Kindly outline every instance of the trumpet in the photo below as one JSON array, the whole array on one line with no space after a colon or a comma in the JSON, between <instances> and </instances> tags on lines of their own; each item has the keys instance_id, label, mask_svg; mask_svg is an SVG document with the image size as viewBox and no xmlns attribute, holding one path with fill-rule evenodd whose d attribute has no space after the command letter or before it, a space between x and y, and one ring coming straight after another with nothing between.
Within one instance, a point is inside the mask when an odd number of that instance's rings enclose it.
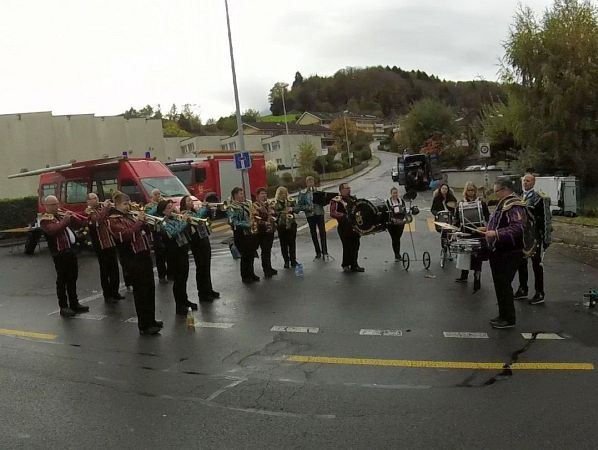
<instances>
[{"instance_id":1,"label":"trumpet","mask_svg":"<svg viewBox=\"0 0 598 450\"><path fill-rule=\"evenodd\" d=\"M143 211L135 210L130 210L127 214L136 220L142 220L148 224L154 226L156 226L163 223L165 219L164 217L155 216L146 214L143 215L143 220L141 217Z\"/></svg>"},{"instance_id":2,"label":"trumpet","mask_svg":"<svg viewBox=\"0 0 598 450\"><path fill-rule=\"evenodd\" d=\"M197 225L201 223L204 223L208 222L208 219L200 218L196 217L188 216L185 218L184 214L172 213L171 212L171 216L177 220L182 221L186 221L193 225Z\"/></svg>"},{"instance_id":3,"label":"trumpet","mask_svg":"<svg viewBox=\"0 0 598 450\"><path fill-rule=\"evenodd\" d=\"M221 211L226 211L229 207L227 202L226 201L224 202L217 202L219 203L212 202L202 203L202 206L205 206L212 209L217 209Z\"/></svg>"},{"instance_id":4,"label":"trumpet","mask_svg":"<svg viewBox=\"0 0 598 450\"><path fill-rule=\"evenodd\" d=\"M89 219L85 215L77 213L73 211L62 208L59 208L56 214L58 217L63 218L68 214L69 214L76 219L82 221L86 221Z\"/></svg>"}]
</instances>

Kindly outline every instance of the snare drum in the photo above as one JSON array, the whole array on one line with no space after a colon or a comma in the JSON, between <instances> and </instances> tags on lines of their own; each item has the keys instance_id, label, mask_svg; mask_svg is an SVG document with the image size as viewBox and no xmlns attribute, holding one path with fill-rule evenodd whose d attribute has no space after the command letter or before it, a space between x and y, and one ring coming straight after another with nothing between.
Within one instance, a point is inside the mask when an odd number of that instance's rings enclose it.
<instances>
[{"instance_id":1,"label":"snare drum","mask_svg":"<svg viewBox=\"0 0 598 450\"><path fill-rule=\"evenodd\" d=\"M472 202L460 202L459 207L459 217L461 225L465 227L477 228L487 226L484 219L482 206L481 201L477 200Z\"/></svg>"},{"instance_id":2,"label":"snare drum","mask_svg":"<svg viewBox=\"0 0 598 450\"><path fill-rule=\"evenodd\" d=\"M451 251L457 255L456 262L456 268L462 270L470 270L471 266L471 258L473 253L478 253L482 248L482 242L478 239L458 239L450 243Z\"/></svg>"},{"instance_id":3,"label":"snare drum","mask_svg":"<svg viewBox=\"0 0 598 450\"><path fill-rule=\"evenodd\" d=\"M449 211L440 211L436 214L435 219L435 221L438 222L446 223L452 225L453 223L453 214ZM443 229L437 225L435 225L435 228L438 233L442 233Z\"/></svg>"}]
</instances>

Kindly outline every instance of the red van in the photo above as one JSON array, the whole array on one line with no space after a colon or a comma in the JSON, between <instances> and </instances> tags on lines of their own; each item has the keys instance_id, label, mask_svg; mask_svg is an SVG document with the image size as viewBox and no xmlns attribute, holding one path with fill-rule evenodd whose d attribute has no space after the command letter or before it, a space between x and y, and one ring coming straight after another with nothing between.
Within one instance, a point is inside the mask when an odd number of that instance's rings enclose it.
<instances>
[{"instance_id":1,"label":"red van","mask_svg":"<svg viewBox=\"0 0 598 450\"><path fill-rule=\"evenodd\" d=\"M183 196L190 195L188 190L178 178L161 162L153 158L128 158L124 156L113 158L85 161L12 175L11 178L36 175L40 174L38 193L38 212L45 212L43 201L47 195L55 195L59 200L61 207L77 212L83 212L86 207L86 197L89 192L96 192L101 200L109 199L114 191L118 190L130 196L131 201L143 204L150 201L151 191L156 188L160 190L164 198L172 199L177 204Z\"/></svg>"}]
</instances>

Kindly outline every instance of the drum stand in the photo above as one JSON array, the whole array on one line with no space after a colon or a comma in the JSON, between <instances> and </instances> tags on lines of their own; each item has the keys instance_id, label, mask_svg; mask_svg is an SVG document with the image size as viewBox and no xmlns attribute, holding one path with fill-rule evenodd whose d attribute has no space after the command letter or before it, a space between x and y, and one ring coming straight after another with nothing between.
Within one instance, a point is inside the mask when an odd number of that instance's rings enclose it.
<instances>
[{"instance_id":1,"label":"drum stand","mask_svg":"<svg viewBox=\"0 0 598 450\"><path fill-rule=\"evenodd\" d=\"M424 267L427 271L429 269L431 262L431 257L429 252L425 251L423 253L421 261L423 262ZM407 271L409 269L411 260L409 254L405 251L402 256L402 263L403 269ZM409 233L413 251L414 258L413 261L420 261L418 260L412 232L411 227L412 222L408 224L409 226Z\"/></svg>"}]
</instances>

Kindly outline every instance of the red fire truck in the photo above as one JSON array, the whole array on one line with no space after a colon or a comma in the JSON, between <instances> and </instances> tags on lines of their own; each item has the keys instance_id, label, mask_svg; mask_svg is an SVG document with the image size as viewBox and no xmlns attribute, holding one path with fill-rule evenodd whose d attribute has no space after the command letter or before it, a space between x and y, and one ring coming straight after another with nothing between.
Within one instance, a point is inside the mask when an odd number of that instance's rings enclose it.
<instances>
[{"instance_id":1,"label":"red fire truck","mask_svg":"<svg viewBox=\"0 0 598 450\"><path fill-rule=\"evenodd\" d=\"M161 162L153 158L129 158L124 155L118 157L78 162L20 173L8 177L13 178L40 175L38 193L38 212L45 212L43 201L47 195L55 195L59 200L61 207L77 212L83 212L86 207L86 197L89 192L97 193L101 201L109 199L114 191L119 190L129 195L132 202L145 203L150 201L151 191L156 188L160 190L163 197L171 199L177 203L184 195L190 195L187 189L175 175Z\"/></svg>"},{"instance_id":2,"label":"red fire truck","mask_svg":"<svg viewBox=\"0 0 598 450\"><path fill-rule=\"evenodd\" d=\"M218 202L228 198L232 189L237 186L243 187L242 172L235 167L234 155L230 153L215 153L204 158L183 159L167 163L168 168L180 179L194 196L203 201ZM260 153L251 153L251 166L247 171L245 182L246 191L255 199L257 189L267 186L264 155Z\"/></svg>"}]
</instances>

